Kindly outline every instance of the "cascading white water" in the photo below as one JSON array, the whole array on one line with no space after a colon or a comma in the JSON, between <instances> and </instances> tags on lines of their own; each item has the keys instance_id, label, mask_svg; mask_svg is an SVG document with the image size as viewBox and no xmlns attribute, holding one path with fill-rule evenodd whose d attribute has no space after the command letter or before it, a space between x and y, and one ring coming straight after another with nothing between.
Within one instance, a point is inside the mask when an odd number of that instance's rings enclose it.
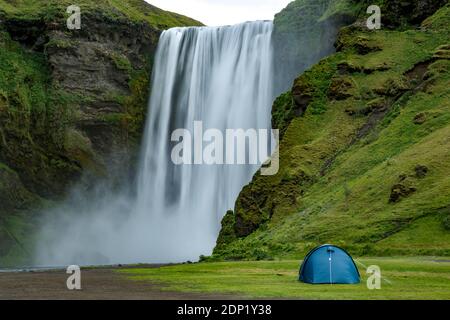
<instances>
[{"instance_id":1,"label":"cascading white water","mask_svg":"<svg viewBox=\"0 0 450 320\"><path fill-rule=\"evenodd\" d=\"M214 245L220 228L220 219L227 210L232 208L240 190L251 178L257 168L249 165L237 166L174 166L170 158L170 135L176 128L186 128L192 133L194 121L202 120L204 128L215 128L224 132L228 128L270 128L271 86L272 66L271 40L272 22L253 22L230 27L170 29L162 34L157 55L150 106L151 110L147 128L143 164L140 177L138 211L144 213L151 211L156 228L151 228L156 240L163 239L161 246L152 249L154 255L171 260L192 258L209 252Z\"/></svg>"},{"instance_id":2,"label":"cascading white water","mask_svg":"<svg viewBox=\"0 0 450 320\"><path fill-rule=\"evenodd\" d=\"M232 209L240 191L258 169L258 165L175 165L171 160L171 134L175 129L184 128L194 133L194 121L202 121L204 129L213 128L223 132L227 129L270 129L272 90L272 52L271 39L273 23L261 21L222 27L176 28L162 32L155 60L150 103L136 194L135 198L125 194L105 195L75 210L71 207L72 214L63 214L58 221L44 227L45 238L38 247L38 264L91 264L153 262L177 262L198 259L199 255L211 253L220 229L221 219L227 210Z\"/></svg>"}]
</instances>

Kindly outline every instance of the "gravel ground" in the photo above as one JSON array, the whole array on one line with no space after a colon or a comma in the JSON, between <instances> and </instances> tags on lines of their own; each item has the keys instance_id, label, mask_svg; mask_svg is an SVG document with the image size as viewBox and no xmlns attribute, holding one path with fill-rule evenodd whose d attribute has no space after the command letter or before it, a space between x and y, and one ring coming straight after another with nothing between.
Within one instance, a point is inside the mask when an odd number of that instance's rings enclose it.
<instances>
[{"instance_id":1,"label":"gravel ground","mask_svg":"<svg viewBox=\"0 0 450 320\"><path fill-rule=\"evenodd\" d=\"M49 299L54 300L193 300L234 299L239 298L234 296L195 294L173 292L163 291L161 285L144 282L138 282L129 280L122 275L114 272L115 268L101 268L97 269L82 269L81 276L81 282L82 290L76 291L68 291L66 284L67 279L70 275L66 274L65 270L45 271L0 272L0 300L45 300Z\"/></svg>"}]
</instances>

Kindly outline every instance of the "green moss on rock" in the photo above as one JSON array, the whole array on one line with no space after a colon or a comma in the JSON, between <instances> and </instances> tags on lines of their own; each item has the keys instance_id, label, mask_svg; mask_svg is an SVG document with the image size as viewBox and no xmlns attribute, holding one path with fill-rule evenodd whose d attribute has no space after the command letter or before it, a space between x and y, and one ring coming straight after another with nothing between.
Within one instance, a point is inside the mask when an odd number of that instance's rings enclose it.
<instances>
[{"instance_id":1,"label":"green moss on rock","mask_svg":"<svg viewBox=\"0 0 450 320\"><path fill-rule=\"evenodd\" d=\"M36 203L39 202L39 198L35 195L28 191L23 185L17 173L5 165L0 163L0 218L7 213L16 212L21 210L25 210L36 206Z\"/></svg>"},{"instance_id":2,"label":"green moss on rock","mask_svg":"<svg viewBox=\"0 0 450 320\"><path fill-rule=\"evenodd\" d=\"M171 27L184 26L202 25L201 23L193 19L178 14L165 11L153 6L142 0L78 0L75 5L79 6L82 14L86 13L99 12L112 19L122 20L126 20L134 22L144 22L158 29L166 29ZM74 2L69 0L23 0L11 2L4 0L0 0L0 10L5 12L8 17L24 20L34 20L41 19L52 23L56 21L64 22L69 15L65 12L69 6L74 5Z\"/></svg>"},{"instance_id":3,"label":"green moss on rock","mask_svg":"<svg viewBox=\"0 0 450 320\"><path fill-rule=\"evenodd\" d=\"M48 196L52 194L60 194L63 189L62 185L79 173L79 169L76 163L68 160L61 155L64 142L64 134L68 116L67 111L67 101L64 95L50 87L50 75L44 58L41 54L24 51L16 42L10 40L7 34L3 33L3 41L0 52L0 79L1 105L2 111L0 115L0 159L17 171L27 188L43 196ZM54 162L61 165L53 166Z\"/></svg>"},{"instance_id":4,"label":"green moss on rock","mask_svg":"<svg viewBox=\"0 0 450 320\"><path fill-rule=\"evenodd\" d=\"M283 10L275 16L274 23L275 72L277 86L276 91L281 92L286 91L300 72L306 70L322 58L334 52L334 48L333 44L336 39L338 28L354 21L357 16L359 5L360 4L345 0L297 0L292 2Z\"/></svg>"},{"instance_id":5,"label":"green moss on rock","mask_svg":"<svg viewBox=\"0 0 450 320\"><path fill-rule=\"evenodd\" d=\"M434 54L444 50L450 39L446 29L393 31L385 30L370 32L351 27L341 39L343 45L341 51L325 59L295 81L293 90L278 99L274 108L274 119L285 131L280 147L280 171L277 176L263 177L257 174L250 185L244 188L236 204L235 219L228 217L224 224L233 223L236 238L220 238L221 244L214 252L213 259L256 259L259 251L268 257L298 258L314 246L325 243L335 243L358 255L422 254L443 255L450 253L449 231L445 228L446 218L440 208L448 208L450 186L448 178L450 153L448 138L450 133L449 62L445 54ZM333 79L349 79L353 85L346 90L346 99L335 99L333 93ZM308 106L301 116L293 116L287 96L303 95L300 103ZM364 39L364 45L377 50L360 50L354 47L354 39ZM425 120L419 126L415 121L418 114L426 114ZM441 11L427 21L441 19ZM356 69L340 68L344 63ZM364 72L359 66L363 66L371 72Z\"/></svg>"}]
</instances>

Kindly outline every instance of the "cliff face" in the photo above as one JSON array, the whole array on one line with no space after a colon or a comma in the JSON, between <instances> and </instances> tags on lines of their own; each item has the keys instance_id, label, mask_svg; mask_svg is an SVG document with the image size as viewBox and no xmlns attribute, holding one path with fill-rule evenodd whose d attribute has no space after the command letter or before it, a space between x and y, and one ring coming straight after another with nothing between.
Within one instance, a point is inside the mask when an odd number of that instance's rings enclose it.
<instances>
[{"instance_id":1,"label":"cliff face","mask_svg":"<svg viewBox=\"0 0 450 320\"><path fill-rule=\"evenodd\" d=\"M421 22L434 13L439 8L446 4L448 0L438 0L434 1L426 0L393 1L349 0L298 0L292 2L283 10L275 16L274 22L275 26L274 35L276 92L284 92L290 88L294 79L302 72L308 69L322 58L335 52L334 42L341 27L352 24L358 18L365 14L368 6L375 4L381 7L383 27L389 29L406 29L420 26Z\"/></svg>"},{"instance_id":2,"label":"cliff face","mask_svg":"<svg viewBox=\"0 0 450 320\"><path fill-rule=\"evenodd\" d=\"M434 14L442 3L433 2L432 6L416 12L428 12L428 19L421 15L418 29L414 11L409 11L407 16L401 9L395 25L389 22L379 31L369 31L365 26L364 14L354 23L340 30L336 43L337 52L320 61L296 79L292 88L276 100L273 107L273 126L281 130L280 173L271 177L256 175L251 183L241 192L234 209L225 216L213 259L265 259L277 257L299 257L318 244L335 243L345 247L356 254L449 254L450 233L448 227L450 212L449 160L450 156L449 53L449 36L450 8L448 4ZM403 7L408 2L411 7L418 8L427 1L389 1L381 6Z\"/></svg>"},{"instance_id":3,"label":"cliff face","mask_svg":"<svg viewBox=\"0 0 450 320\"><path fill-rule=\"evenodd\" d=\"M310 67L322 58L333 53L335 49L333 44L336 39L339 28L355 21L362 7L360 3L354 3L350 1L332 0L302 0L292 2L283 10L275 16L274 23L274 33L273 38L275 51L274 56L274 60L276 92L284 92L290 88L294 79L301 73Z\"/></svg>"},{"instance_id":4,"label":"cliff face","mask_svg":"<svg viewBox=\"0 0 450 320\"><path fill-rule=\"evenodd\" d=\"M144 124L153 56L161 30L175 26L200 25L197 21L158 9L142 1L78 1L81 11L81 30L69 30L66 25L67 18L66 9L71 1L43 1L29 0L18 3L14 1L0 1L0 245L0 257L4 255L26 235L25 226L33 223L28 209L37 209L51 201L61 199L74 184L80 184L87 189L94 181L105 178L118 180L120 175L128 176L134 163Z\"/></svg>"}]
</instances>

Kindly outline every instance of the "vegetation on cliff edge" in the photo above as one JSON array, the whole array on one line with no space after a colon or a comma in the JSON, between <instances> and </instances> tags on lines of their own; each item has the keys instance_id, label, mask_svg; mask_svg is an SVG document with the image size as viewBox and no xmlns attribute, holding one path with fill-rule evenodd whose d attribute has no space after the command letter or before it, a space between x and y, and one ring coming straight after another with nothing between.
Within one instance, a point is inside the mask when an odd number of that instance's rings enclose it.
<instances>
[{"instance_id":1,"label":"vegetation on cliff edge","mask_svg":"<svg viewBox=\"0 0 450 320\"><path fill-rule=\"evenodd\" d=\"M82 14L88 12L99 12L113 19L120 19L135 22L146 22L151 26L161 30L173 27L188 26L201 26L202 23L182 15L165 11L153 6L142 0L80 0L75 2L68 0L0 0L0 12L3 11L11 18L26 20L42 19L46 21L53 22L59 19L67 19L66 11L67 7L75 4L80 7Z\"/></svg>"}]
</instances>

